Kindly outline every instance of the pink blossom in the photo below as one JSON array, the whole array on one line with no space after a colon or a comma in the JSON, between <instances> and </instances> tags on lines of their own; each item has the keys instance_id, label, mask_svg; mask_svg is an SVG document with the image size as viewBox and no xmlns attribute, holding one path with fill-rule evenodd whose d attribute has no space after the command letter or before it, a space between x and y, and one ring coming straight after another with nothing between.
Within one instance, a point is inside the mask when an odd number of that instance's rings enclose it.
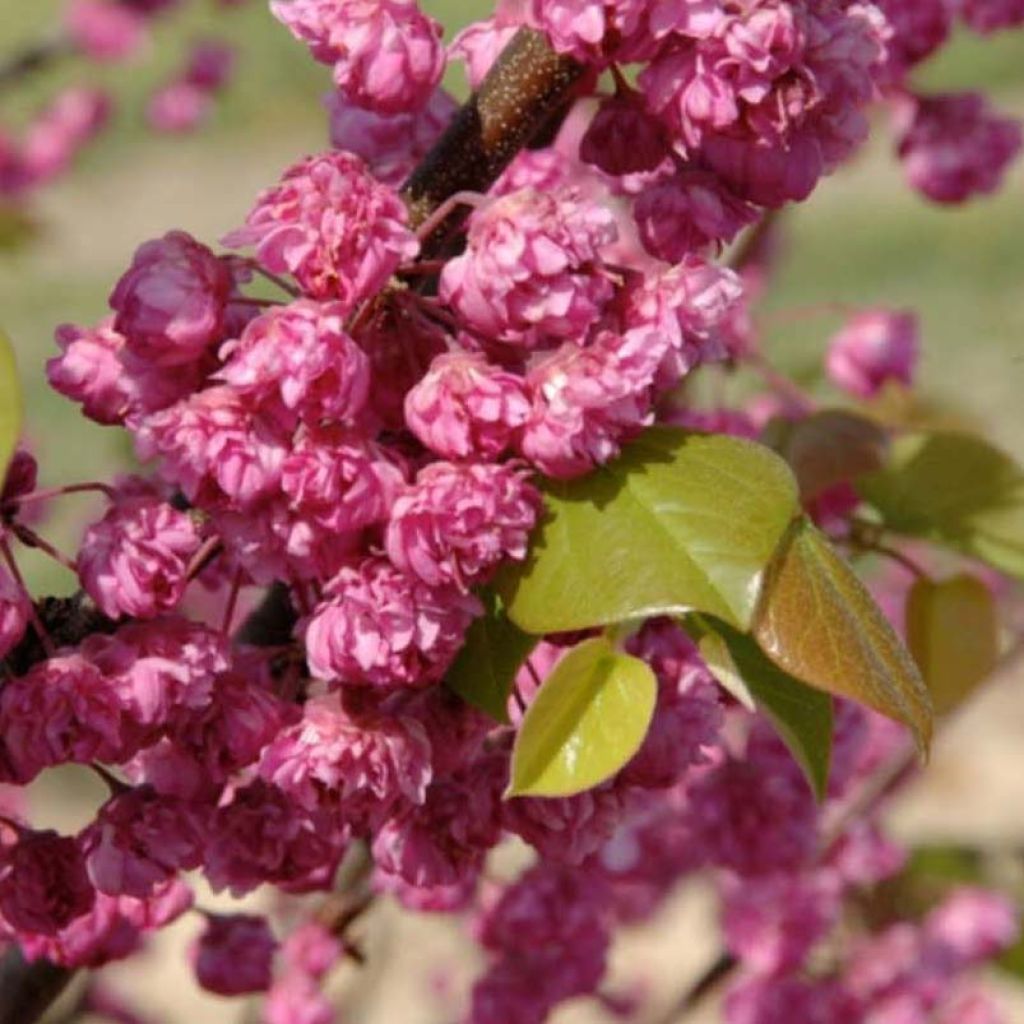
<instances>
[{"instance_id":1,"label":"pink blossom","mask_svg":"<svg viewBox=\"0 0 1024 1024\"><path fill-rule=\"evenodd\" d=\"M956 961L958 966L982 964L1008 949L1015 943L1020 933L1020 916L1012 900L994 892L975 888L961 888L955 890L927 916L923 925L923 931L927 941L941 945Z\"/></svg>"},{"instance_id":2,"label":"pink blossom","mask_svg":"<svg viewBox=\"0 0 1024 1024\"><path fill-rule=\"evenodd\" d=\"M445 54L441 39L442 27L419 10L415 0L272 0L271 9L299 41L306 42L316 60L333 66L334 81L355 104L381 114L394 114L417 110L428 101L444 70Z\"/></svg>"},{"instance_id":3,"label":"pink blossom","mask_svg":"<svg viewBox=\"0 0 1024 1024\"><path fill-rule=\"evenodd\" d=\"M683 171L673 177L653 183L638 196L634 209L643 245L651 255L670 263L678 263L688 255L732 241L739 232L758 218L755 208L733 195L714 175L698 171Z\"/></svg>"},{"instance_id":4,"label":"pink blossom","mask_svg":"<svg viewBox=\"0 0 1024 1024\"><path fill-rule=\"evenodd\" d=\"M200 89L210 93L215 93L223 89L231 79L235 62L235 49L229 44L217 38L199 39L193 44L188 54L183 79Z\"/></svg>"},{"instance_id":5,"label":"pink blossom","mask_svg":"<svg viewBox=\"0 0 1024 1024\"><path fill-rule=\"evenodd\" d=\"M4 568L0 567L0 660L4 657L20 642L30 620L31 608L30 600L24 589L13 580Z\"/></svg>"},{"instance_id":6,"label":"pink blossom","mask_svg":"<svg viewBox=\"0 0 1024 1024\"><path fill-rule=\"evenodd\" d=\"M231 996L266 991L270 986L273 957L278 945L265 918L238 914L227 916L209 914L205 930L191 950L191 956L197 979L201 987L218 995Z\"/></svg>"},{"instance_id":7,"label":"pink blossom","mask_svg":"<svg viewBox=\"0 0 1024 1024\"><path fill-rule=\"evenodd\" d=\"M616 457L622 443L640 432L652 419L653 383L667 348L660 338L627 338L606 332L584 349L570 341L531 368L525 381L533 399L532 413L522 432L520 452L548 477L569 478L578 476Z\"/></svg>"},{"instance_id":8,"label":"pink blossom","mask_svg":"<svg viewBox=\"0 0 1024 1024\"><path fill-rule=\"evenodd\" d=\"M649 0L601 0L524 0L503 0L498 12L508 17L510 10L518 11L524 22L534 28L544 31L555 49L584 61L592 62L618 55L623 43L636 33L641 26L650 4Z\"/></svg>"},{"instance_id":9,"label":"pink blossom","mask_svg":"<svg viewBox=\"0 0 1024 1024\"><path fill-rule=\"evenodd\" d=\"M234 248L254 245L261 263L272 272L293 274L305 292L314 298L339 300L349 309L378 291L403 261L411 260L418 253L418 243L406 226L408 212L395 191L374 179L361 159L348 153L330 153L307 158L287 169L279 184L261 193L244 226L225 237L224 244Z\"/></svg>"},{"instance_id":10,"label":"pink blossom","mask_svg":"<svg viewBox=\"0 0 1024 1024\"><path fill-rule=\"evenodd\" d=\"M30 782L43 768L66 763L115 762L127 759L133 753L126 735L125 712L115 684L80 654L76 653L48 659L33 666L26 675L10 680L0 692L0 767L7 760L13 771L13 778L4 781Z\"/></svg>"},{"instance_id":11,"label":"pink blossom","mask_svg":"<svg viewBox=\"0 0 1024 1024\"><path fill-rule=\"evenodd\" d=\"M839 984L831 980L808 980L796 975L783 975L753 976L733 989L726 998L723 1019L726 1024L864 1024L865 1018L855 999Z\"/></svg>"},{"instance_id":12,"label":"pink blossom","mask_svg":"<svg viewBox=\"0 0 1024 1024\"><path fill-rule=\"evenodd\" d=\"M1024 4L1019 0L961 0L958 12L960 16L971 29L978 32L987 33L1020 25L1024 20Z\"/></svg>"},{"instance_id":13,"label":"pink blossom","mask_svg":"<svg viewBox=\"0 0 1024 1024\"><path fill-rule=\"evenodd\" d=\"M5 471L0 476L0 506L17 506L19 500L35 491L38 483L38 461L28 448L22 445L15 450ZM18 519L24 521L25 509L17 508Z\"/></svg>"},{"instance_id":14,"label":"pink blossom","mask_svg":"<svg viewBox=\"0 0 1024 1024\"><path fill-rule=\"evenodd\" d=\"M274 983L267 993L262 1018L264 1024L337 1024L337 1009L312 978L300 973L290 973Z\"/></svg>"},{"instance_id":15,"label":"pink blossom","mask_svg":"<svg viewBox=\"0 0 1024 1024\"><path fill-rule=\"evenodd\" d=\"M522 378L491 363L483 355L452 352L436 357L425 377L410 390L405 400L405 417L408 427L424 445L443 458L457 459L475 456L493 460L506 450L529 415L530 407Z\"/></svg>"},{"instance_id":16,"label":"pink blossom","mask_svg":"<svg viewBox=\"0 0 1024 1024\"><path fill-rule=\"evenodd\" d=\"M435 687L425 690L413 691L405 690L387 699L388 714L411 717L423 727L429 740L432 773L435 778L452 775L479 756L486 739L496 725L491 717L473 707L445 687Z\"/></svg>"},{"instance_id":17,"label":"pink blossom","mask_svg":"<svg viewBox=\"0 0 1024 1024\"><path fill-rule=\"evenodd\" d=\"M150 787L140 787L112 797L100 810L96 820L86 832L84 841L89 877L97 890L112 896L124 895L144 899L150 896L158 886L173 878L178 871L195 869L201 862L204 819L198 807L172 797L159 796Z\"/></svg>"},{"instance_id":18,"label":"pink blossom","mask_svg":"<svg viewBox=\"0 0 1024 1024\"><path fill-rule=\"evenodd\" d=\"M317 980L324 978L343 956L345 951L344 943L316 920L309 920L292 931L282 945L282 957L289 971Z\"/></svg>"},{"instance_id":19,"label":"pink blossom","mask_svg":"<svg viewBox=\"0 0 1024 1024\"><path fill-rule=\"evenodd\" d=\"M645 110L643 104L633 95L619 95L602 103L582 139L579 152L580 159L611 175L620 176L655 171L669 154L669 146L663 126Z\"/></svg>"},{"instance_id":20,"label":"pink blossom","mask_svg":"<svg viewBox=\"0 0 1024 1024\"><path fill-rule=\"evenodd\" d=\"M346 685L387 687L428 685L442 678L462 644L470 621L483 610L476 598L451 587L433 588L407 576L382 558L370 557L357 565L343 568L325 589L325 598L305 627L305 640L310 671L317 678Z\"/></svg>"},{"instance_id":21,"label":"pink blossom","mask_svg":"<svg viewBox=\"0 0 1024 1024\"><path fill-rule=\"evenodd\" d=\"M325 100L330 119L330 140L335 148L353 153L363 159L375 177L386 184L396 188L401 186L440 137L458 108L454 99L443 89L437 88L423 108L414 112L384 115L366 110L349 102L341 91L329 93Z\"/></svg>"},{"instance_id":22,"label":"pink blossom","mask_svg":"<svg viewBox=\"0 0 1024 1024\"><path fill-rule=\"evenodd\" d=\"M528 483L524 471L509 466L490 464L460 465L436 461L420 471L415 484L395 500L386 534L386 550L393 564L431 587L454 585L465 591L487 580L504 560L522 560L526 557L529 537L538 516L541 502L538 492Z\"/></svg>"},{"instance_id":23,"label":"pink blossom","mask_svg":"<svg viewBox=\"0 0 1024 1024\"><path fill-rule=\"evenodd\" d=\"M890 36L887 41L888 63L887 76L899 81L912 66L924 60L942 47L948 40L952 29L955 4L960 0L877 0L877 5L885 16L890 29Z\"/></svg>"},{"instance_id":24,"label":"pink blossom","mask_svg":"<svg viewBox=\"0 0 1024 1024\"><path fill-rule=\"evenodd\" d=\"M110 297L111 308L116 312L113 329L125 337L127 349L139 357L160 366L173 366L198 360L222 337L226 307L234 282L226 263L183 231L172 231L162 238L145 243L135 253L131 267L120 279Z\"/></svg>"},{"instance_id":25,"label":"pink blossom","mask_svg":"<svg viewBox=\"0 0 1024 1024\"><path fill-rule=\"evenodd\" d=\"M83 87L70 87L59 94L30 125L22 142L18 172L23 181L35 185L50 180L65 171L81 149L99 133L108 121L111 110L110 98L102 90Z\"/></svg>"},{"instance_id":26,"label":"pink blossom","mask_svg":"<svg viewBox=\"0 0 1024 1024\"><path fill-rule=\"evenodd\" d=\"M45 935L53 935L91 909L96 895L87 875L81 849L74 839L60 836L54 831L38 832L24 831L19 836L16 843L0 855L0 914L13 929Z\"/></svg>"},{"instance_id":27,"label":"pink blossom","mask_svg":"<svg viewBox=\"0 0 1024 1024\"><path fill-rule=\"evenodd\" d=\"M465 63L470 87L474 90L478 88L497 59L521 26L514 23L503 24L496 19L490 19L471 23L456 35L448 49L449 61L460 60Z\"/></svg>"},{"instance_id":28,"label":"pink blossom","mask_svg":"<svg viewBox=\"0 0 1024 1024\"><path fill-rule=\"evenodd\" d=\"M912 384L919 352L919 329L916 314L878 309L865 311L852 318L830 342L826 362L829 377L838 387L859 398L870 398L877 394L888 381L896 381L908 387Z\"/></svg>"},{"instance_id":29,"label":"pink blossom","mask_svg":"<svg viewBox=\"0 0 1024 1024\"><path fill-rule=\"evenodd\" d=\"M1019 121L998 116L980 93L966 92L909 98L897 108L898 152L907 178L911 185L929 199L939 203L960 203L976 195L994 192L1000 187L1008 166L1020 153L1024 139Z\"/></svg>"},{"instance_id":30,"label":"pink blossom","mask_svg":"<svg viewBox=\"0 0 1024 1024\"><path fill-rule=\"evenodd\" d=\"M299 300L286 306L276 307L249 322L238 342L230 342L219 354L227 361L217 376L238 391L261 402L276 395L286 408L310 423L329 420L353 423L362 411L370 389L370 365L368 357L345 331L346 308L339 303Z\"/></svg>"},{"instance_id":31,"label":"pink blossom","mask_svg":"<svg viewBox=\"0 0 1024 1024\"><path fill-rule=\"evenodd\" d=\"M531 347L570 338L579 344L612 295L612 283L599 267L600 250L618 237L614 219L607 209L570 192L550 194L527 188L489 201L470 217L466 252L445 264L440 283L440 297L452 305L468 327L488 337Z\"/></svg>"},{"instance_id":32,"label":"pink blossom","mask_svg":"<svg viewBox=\"0 0 1024 1024\"><path fill-rule=\"evenodd\" d=\"M122 60L135 54L146 43L146 19L128 5L112 0L70 0L63 14L64 25L75 47L94 60L105 62Z\"/></svg>"},{"instance_id":33,"label":"pink blossom","mask_svg":"<svg viewBox=\"0 0 1024 1024\"><path fill-rule=\"evenodd\" d=\"M201 534L193 518L161 500L118 500L102 519L87 529L77 559L78 573L83 586L105 615L113 619L121 617L152 618L177 606L188 583L187 569L201 542Z\"/></svg>"},{"instance_id":34,"label":"pink blossom","mask_svg":"<svg viewBox=\"0 0 1024 1024\"><path fill-rule=\"evenodd\" d=\"M359 834L375 828L401 805L422 803L431 776L429 739L421 725L409 716L379 714L370 709L350 709L334 695L312 699L304 706L302 720L278 736L261 755L260 775L309 811L326 810Z\"/></svg>"},{"instance_id":35,"label":"pink blossom","mask_svg":"<svg viewBox=\"0 0 1024 1024\"><path fill-rule=\"evenodd\" d=\"M189 81L173 80L155 91L150 98L146 108L147 121L155 131L172 134L183 134L196 130L209 115L212 109L212 97L208 91Z\"/></svg>"},{"instance_id":36,"label":"pink blossom","mask_svg":"<svg viewBox=\"0 0 1024 1024\"><path fill-rule=\"evenodd\" d=\"M51 386L60 393L82 405L84 414L102 424L113 424L122 422L131 405L132 391L130 383L125 377L119 354L125 343L124 338L112 329L112 320L106 320L96 329L82 329L69 324L57 328L56 338L63 353L47 362L47 376Z\"/></svg>"}]
</instances>

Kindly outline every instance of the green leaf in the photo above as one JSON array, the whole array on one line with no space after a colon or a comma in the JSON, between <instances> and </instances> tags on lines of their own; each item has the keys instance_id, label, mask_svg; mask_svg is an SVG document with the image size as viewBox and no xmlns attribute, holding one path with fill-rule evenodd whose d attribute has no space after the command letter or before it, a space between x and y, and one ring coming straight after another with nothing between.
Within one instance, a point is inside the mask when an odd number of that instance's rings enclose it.
<instances>
[{"instance_id":1,"label":"green leaf","mask_svg":"<svg viewBox=\"0 0 1024 1024\"><path fill-rule=\"evenodd\" d=\"M862 480L857 487L864 498L880 512L886 528L905 535L924 538L989 563L1007 573L1024 579L1024 472L1009 456L977 436L961 433L939 432L909 434L895 441L887 468Z\"/></svg>"},{"instance_id":2,"label":"green leaf","mask_svg":"<svg viewBox=\"0 0 1024 1024\"><path fill-rule=\"evenodd\" d=\"M784 457L794 472L805 500L813 499L829 488L841 483L851 481L884 468L890 438L884 428L874 421L846 410L824 410L797 421L773 420L766 429L763 440Z\"/></svg>"},{"instance_id":3,"label":"green leaf","mask_svg":"<svg viewBox=\"0 0 1024 1024\"><path fill-rule=\"evenodd\" d=\"M507 703L518 671L538 642L538 638L525 634L509 620L497 596L489 592L482 595L486 610L485 615L474 621L469 630L465 644L446 676L446 685L467 702L483 711L499 722L508 724Z\"/></svg>"},{"instance_id":4,"label":"green leaf","mask_svg":"<svg viewBox=\"0 0 1024 1024\"><path fill-rule=\"evenodd\" d=\"M510 617L525 631L540 634L607 625L633 618L692 610L707 612L744 629L750 622L763 572L798 508L796 484L784 462L765 447L734 438L655 428L626 448L619 460L579 480L547 485L547 513L526 563L507 568L497 582Z\"/></svg>"},{"instance_id":5,"label":"green leaf","mask_svg":"<svg viewBox=\"0 0 1024 1024\"><path fill-rule=\"evenodd\" d=\"M16 448L20 436L23 416L23 401L13 349L6 335L0 330L0 484Z\"/></svg>"},{"instance_id":6,"label":"green leaf","mask_svg":"<svg viewBox=\"0 0 1024 1024\"><path fill-rule=\"evenodd\" d=\"M930 690L936 713L944 714L955 709L987 678L996 666L999 650L999 628L997 608L991 592L981 580L965 573L940 582L923 579L916 581L909 595L906 607L906 630L908 645Z\"/></svg>"},{"instance_id":7,"label":"green leaf","mask_svg":"<svg viewBox=\"0 0 1024 1024\"><path fill-rule=\"evenodd\" d=\"M811 524L803 519L794 524L767 575L752 632L759 646L775 664L797 679L817 689L860 702L911 727L921 748L926 750L932 732L932 709L929 693L912 658L856 574Z\"/></svg>"},{"instance_id":8,"label":"green leaf","mask_svg":"<svg viewBox=\"0 0 1024 1024\"><path fill-rule=\"evenodd\" d=\"M507 796L568 796L593 788L617 773L640 748L649 727L657 699L657 681L651 669L643 661L615 650L605 638L594 638L580 644L563 657L541 687L527 711L518 731L512 754L512 778Z\"/></svg>"},{"instance_id":9,"label":"green leaf","mask_svg":"<svg viewBox=\"0 0 1024 1024\"><path fill-rule=\"evenodd\" d=\"M753 702L766 714L804 772L818 799L823 800L827 792L831 760L833 725L833 703L830 696L810 688L779 668L760 650L752 639L724 623L697 615L688 620L687 625L712 673L720 680L731 679L733 684L723 683L731 692L737 678Z\"/></svg>"}]
</instances>

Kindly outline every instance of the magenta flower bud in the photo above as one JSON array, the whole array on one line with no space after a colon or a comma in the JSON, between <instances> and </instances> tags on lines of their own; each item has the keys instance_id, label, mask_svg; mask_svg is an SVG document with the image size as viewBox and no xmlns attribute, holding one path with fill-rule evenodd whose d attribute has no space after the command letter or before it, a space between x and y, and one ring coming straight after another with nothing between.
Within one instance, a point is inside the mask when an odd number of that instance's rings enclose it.
<instances>
[{"instance_id":1,"label":"magenta flower bud","mask_svg":"<svg viewBox=\"0 0 1024 1024\"><path fill-rule=\"evenodd\" d=\"M72 87L61 92L29 127L23 140L19 162L19 173L28 184L38 184L49 180L66 170L81 149L99 133L107 122L111 109L111 102L107 94L101 90L82 87Z\"/></svg>"},{"instance_id":2,"label":"magenta flower bud","mask_svg":"<svg viewBox=\"0 0 1024 1024\"><path fill-rule=\"evenodd\" d=\"M960 16L972 30L983 33L988 33L1021 25L1024 21L1024 0L962 0L959 9Z\"/></svg>"},{"instance_id":3,"label":"magenta flower bud","mask_svg":"<svg viewBox=\"0 0 1024 1024\"><path fill-rule=\"evenodd\" d=\"M838 387L859 398L873 398L890 379L909 387L913 382L919 351L918 319L913 313L882 310L870 310L856 316L831 340L826 358L826 368L830 379Z\"/></svg>"},{"instance_id":4,"label":"magenta flower bud","mask_svg":"<svg viewBox=\"0 0 1024 1024\"><path fill-rule=\"evenodd\" d=\"M6 656L20 641L24 634L30 619L31 610L30 601L24 590L13 580L4 568L0 567L0 659Z\"/></svg>"},{"instance_id":5,"label":"magenta flower bud","mask_svg":"<svg viewBox=\"0 0 1024 1024\"><path fill-rule=\"evenodd\" d=\"M196 130L209 114L212 108L212 100L209 92L188 81L176 80L158 89L152 96L147 104L146 115L149 125L156 131L171 134L183 134Z\"/></svg>"},{"instance_id":6,"label":"magenta flower bud","mask_svg":"<svg viewBox=\"0 0 1024 1024\"><path fill-rule=\"evenodd\" d=\"M277 943L265 918L239 914L230 916L212 915L208 917L206 928L190 952L197 980L201 987L218 995L231 996L265 991L270 987L273 958L277 948Z\"/></svg>"},{"instance_id":7,"label":"magenta flower bud","mask_svg":"<svg viewBox=\"0 0 1024 1024\"><path fill-rule=\"evenodd\" d=\"M70 0L63 15L65 27L73 45L91 59L102 62L120 61L135 55L147 42L146 19L129 5L112 0Z\"/></svg>"},{"instance_id":8,"label":"magenta flower bud","mask_svg":"<svg viewBox=\"0 0 1024 1024\"><path fill-rule=\"evenodd\" d=\"M611 175L620 176L656 170L669 154L669 146L663 126L646 112L639 97L616 97L604 101L586 131L580 145L580 159Z\"/></svg>"}]
</instances>

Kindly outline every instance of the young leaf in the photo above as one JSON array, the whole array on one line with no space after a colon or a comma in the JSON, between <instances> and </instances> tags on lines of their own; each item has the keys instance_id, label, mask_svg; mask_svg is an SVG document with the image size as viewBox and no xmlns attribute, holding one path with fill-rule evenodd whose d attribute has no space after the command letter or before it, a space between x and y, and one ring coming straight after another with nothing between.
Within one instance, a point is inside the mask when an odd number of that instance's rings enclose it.
<instances>
[{"instance_id":1,"label":"young leaf","mask_svg":"<svg viewBox=\"0 0 1024 1024\"><path fill-rule=\"evenodd\" d=\"M467 702L483 711L499 722L508 724L507 704L517 672L538 642L538 638L525 634L509 620L499 599L492 592L482 595L487 613L473 622L468 632L466 643L446 676L446 685Z\"/></svg>"},{"instance_id":2,"label":"young leaf","mask_svg":"<svg viewBox=\"0 0 1024 1024\"><path fill-rule=\"evenodd\" d=\"M724 623L700 615L687 624L698 645L701 653L716 678L738 678L755 703L768 717L802 769L819 800L823 800L827 792L831 760L833 725L833 703L830 696L806 686L773 664L750 638Z\"/></svg>"},{"instance_id":3,"label":"young leaf","mask_svg":"<svg viewBox=\"0 0 1024 1024\"><path fill-rule=\"evenodd\" d=\"M804 519L794 524L767 575L754 622L753 635L761 648L776 665L809 686L862 703L911 727L921 748L926 749L932 732L932 707L927 689L910 654L853 570L833 549L825 537Z\"/></svg>"},{"instance_id":4,"label":"young leaf","mask_svg":"<svg viewBox=\"0 0 1024 1024\"><path fill-rule=\"evenodd\" d=\"M563 657L541 687L525 715L518 732L512 753L512 778L507 796L568 796L593 788L617 773L640 748L649 727L657 699L657 682L651 669L643 661L616 651L605 638L587 639Z\"/></svg>"},{"instance_id":5,"label":"young leaf","mask_svg":"<svg viewBox=\"0 0 1024 1024\"><path fill-rule=\"evenodd\" d=\"M511 619L527 632L539 634L599 626L657 614L696 610L714 615L743 629L749 625L763 572L798 508L796 484L785 463L766 448L735 438L653 428L626 449L617 461L579 480L547 485L547 516L537 533L529 560L504 572L497 583Z\"/></svg>"},{"instance_id":6,"label":"young leaf","mask_svg":"<svg viewBox=\"0 0 1024 1024\"><path fill-rule=\"evenodd\" d=\"M764 441L784 457L794 472L805 500L813 499L832 486L857 479L862 476L880 470L884 466L889 442L888 434L879 424L862 416L843 410L825 410L798 421L774 420L766 429Z\"/></svg>"},{"instance_id":7,"label":"young leaf","mask_svg":"<svg viewBox=\"0 0 1024 1024\"><path fill-rule=\"evenodd\" d=\"M0 330L0 484L15 450L20 436L23 413L23 402L13 350L7 336Z\"/></svg>"},{"instance_id":8,"label":"young leaf","mask_svg":"<svg viewBox=\"0 0 1024 1024\"><path fill-rule=\"evenodd\" d=\"M909 647L930 690L936 713L943 714L954 709L992 672L998 659L999 635L997 610L992 594L982 581L969 575L964 574L939 582L923 579L917 580L909 595L906 610L906 628Z\"/></svg>"},{"instance_id":9,"label":"young leaf","mask_svg":"<svg viewBox=\"0 0 1024 1024\"><path fill-rule=\"evenodd\" d=\"M928 539L989 563L1008 573L1024 579L1024 471L1007 455L979 437L961 433L941 432L906 435L895 442L887 468L862 480L857 487L864 498L880 512L886 527L898 533Z\"/></svg>"}]
</instances>

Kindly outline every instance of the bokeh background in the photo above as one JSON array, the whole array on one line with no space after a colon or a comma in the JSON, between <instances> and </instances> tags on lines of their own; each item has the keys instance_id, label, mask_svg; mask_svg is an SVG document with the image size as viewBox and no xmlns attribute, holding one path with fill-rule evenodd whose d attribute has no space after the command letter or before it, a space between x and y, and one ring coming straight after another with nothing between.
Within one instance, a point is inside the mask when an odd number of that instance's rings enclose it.
<instances>
[{"instance_id":1,"label":"bokeh background","mask_svg":"<svg viewBox=\"0 0 1024 1024\"><path fill-rule=\"evenodd\" d=\"M213 0L199 0L158 27L152 52L134 66L101 69L74 61L0 97L0 122L16 125L62 83L108 84L118 101L115 127L81 158L74 172L32 199L35 236L29 245L0 253L0 322L15 341L28 398L27 434L41 462L44 485L94 479L130 462L123 435L94 426L44 385L43 364L53 352L52 329L61 322L93 323L106 313L106 296L141 241L179 227L210 243L241 222L255 194L299 156L326 148L326 117L321 103L330 79L270 16L264 0L213 17ZM766 348L775 362L811 389L820 389L822 344L842 317L816 308L830 302L915 308L923 323L922 392L943 417L972 423L1024 460L1024 165L1018 165L999 196L952 210L929 206L903 185L883 122L856 164L824 183L812 201L786 214L783 260L763 313ZM892 812L896 830L911 841L937 844L982 843L1007 853L1024 848L1024 667L1011 665L941 739L930 768ZM345 1021L449 1024L449 1000L474 965L453 924L400 921L396 909L385 905L366 926L371 966L341 980L349 990ZM623 985L646 985L652 995L651 1021L713 956L714 940L706 895L686 891L651 929L630 937L616 957ZM155 136L144 124L145 100L174 70L189 39L210 33L225 37L239 48L238 78L202 131L186 137ZM1024 31L982 40L964 35L920 72L918 82L930 89L984 88L1006 112L1024 115ZM200 995L188 979L179 951L159 946L144 972L135 967L120 981L141 995L156 1020L197 1024L253 1019L230 1004ZM0 58L52 31L61 0L0 0ZM70 824L86 820L96 797L80 774L52 773L35 795L40 819ZM68 499L56 510L47 534L70 547L88 509L87 499ZM479 1L423 0L423 6L453 33L484 9ZM43 593L73 590L74 579L43 560L27 559L28 576ZM1024 1004L1014 986L1002 983L1011 1021L1024 1023ZM187 921L166 942L179 947L197 927ZM592 1011L568 1010L567 1018L592 1020ZM457 73L449 84L460 95L465 84Z\"/></svg>"}]
</instances>

